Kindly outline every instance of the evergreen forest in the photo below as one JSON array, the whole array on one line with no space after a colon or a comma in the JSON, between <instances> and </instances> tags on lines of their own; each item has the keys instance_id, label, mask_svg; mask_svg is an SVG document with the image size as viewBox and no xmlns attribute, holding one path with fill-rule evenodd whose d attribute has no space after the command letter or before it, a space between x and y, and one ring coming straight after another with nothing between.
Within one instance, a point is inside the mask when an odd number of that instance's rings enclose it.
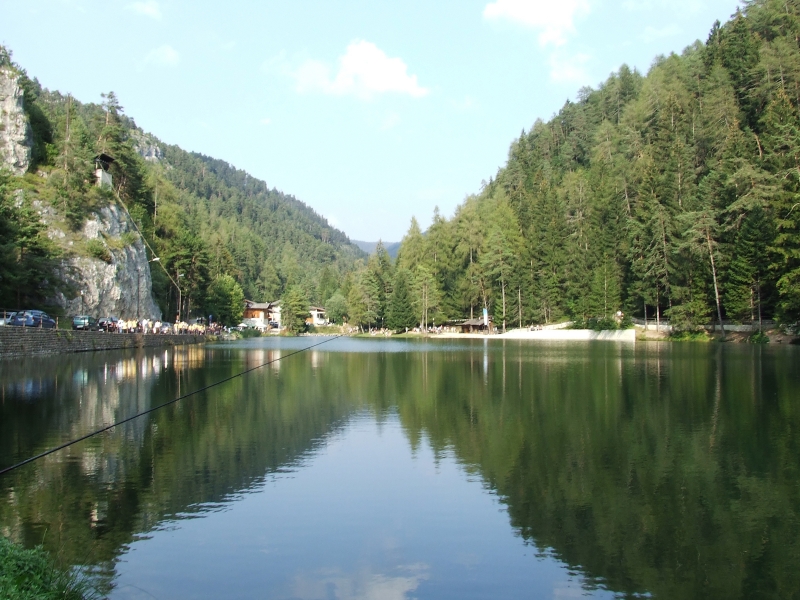
<instances>
[{"instance_id":1,"label":"evergreen forest","mask_svg":"<svg viewBox=\"0 0 800 600\"><path fill-rule=\"evenodd\" d=\"M168 272L185 274L186 306L210 310L225 299L244 297L262 301L290 296L293 305L322 304L333 321L398 330L480 316L485 307L502 328L569 320L611 324L619 311L636 318L669 319L674 328L691 331L719 321L760 323L771 318L790 326L800 315L800 0L748 0L728 22L714 24L705 43L698 41L679 54L657 57L646 76L624 65L597 88L583 88L548 121L538 120L511 143L507 163L448 218L436 209L426 230L413 218L394 261L381 243L369 258L306 205L222 161L163 144L137 127L111 92L98 105L46 90L23 73L26 108L33 128L35 168L24 179L59 207L77 230L90 211L114 198L91 184L92 159L99 151L112 155L115 189ZM10 210L12 199L8 179L0 180L0 210L15 217L4 222L4 240L18 239L15 261L1 261L3 272L2 305L15 305L14 298L43 296L48 289L36 274L60 252L50 244L30 210ZM176 299L167 274L154 268L154 292L166 315L174 311ZM12 254L14 243L6 242L1 250ZM46 184L32 172L46 172Z\"/></svg>"},{"instance_id":2,"label":"evergreen forest","mask_svg":"<svg viewBox=\"0 0 800 600\"><path fill-rule=\"evenodd\" d=\"M274 188L223 161L163 143L137 126L113 91L102 95L100 103L83 103L68 95L46 89L12 61L11 52L0 47L0 67L17 71L24 94L24 105L33 133L32 166L22 179L0 174L0 252L0 306L9 307L41 304L52 296L54 283L45 276L71 251L51 241L30 199L48 204L63 217L69 229L79 233L90 214L105 205L120 202L129 212L138 230L164 268L152 267L154 295L165 315L175 315L178 299L173 281L181 274L182 302L185 313L228 315L231 322L241 317L241 301L244 297L260 302L276 300L291 290L305 302L321 303L332 294L319 284L334 288L364 253L303 202ZM113 189L96 187L94 177L95 157L102 152L112 157ZM85 250L100 259L108 253L104 247L93 248L91 241ZM22 205L15 193L22 188Z\"/></svg>"},{"instance_id":3,"label":"evergreen forest","mask_svg":"<svg viewBox=\"0 0 800 600\"><path fill-rule=\"evenodd\" d=\"M597 88L581 88L575 102L569 101L548 121L538 120L511 144L506 165L475 194L466 198L450 219L435 211L427 232L413 219L391 270L381 249L353 279L361 284L348 296L355 319L406 326L393 299L392 281L413 303L413 322L426 325L479 315L485 307L500 327L569 320L610 322L618 310L630 316L669 320L677 329L692 330L717 321L754 322L775 318L788 325L800 317L800 4L795 0L748 0L726 24L714 23L705 44L698 41L678 55L658 56L646 76L624 65Z\"/></svg>"}]
</instances>

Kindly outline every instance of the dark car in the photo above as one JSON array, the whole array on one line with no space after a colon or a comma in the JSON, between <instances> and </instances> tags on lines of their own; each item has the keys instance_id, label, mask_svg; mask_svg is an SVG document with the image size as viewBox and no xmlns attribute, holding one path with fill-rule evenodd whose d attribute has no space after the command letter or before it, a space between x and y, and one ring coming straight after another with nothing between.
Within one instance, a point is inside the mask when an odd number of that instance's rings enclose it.
<instances>
[{"instance_id":1,"label":"dark car","mask_svg":"<svg viewBox=\"0 0 800 600\"><path fill-rule=\"evenodd\" d=\"M73 316L72 323L72 330L100 331L100 327L97 320L93 317L87 315Z\"/></svg>"},{"instance_id":2,"label":"dark car","mask_svg":"<svg viewBox=\"0 0 800 600\"><path fill-rule=\"evenodd\" d=\"M7 324L13 326L19 326L43 328L56 328L56 321L50 317L47 313L39 310L25 310L16 314L12 319L8 320Z\"/></svg>"},{"instance_id":3,"label":"dark car","mask_svg":"<svg viewBox=\"0 0 800 600\"><path fill-rule=\"evenodd\" d=\"M98 324L100 329L107 332L114 332L118 330L118 318L112 316L110 317L103 317L98 320Z\"/></svg>"}]
</instances>

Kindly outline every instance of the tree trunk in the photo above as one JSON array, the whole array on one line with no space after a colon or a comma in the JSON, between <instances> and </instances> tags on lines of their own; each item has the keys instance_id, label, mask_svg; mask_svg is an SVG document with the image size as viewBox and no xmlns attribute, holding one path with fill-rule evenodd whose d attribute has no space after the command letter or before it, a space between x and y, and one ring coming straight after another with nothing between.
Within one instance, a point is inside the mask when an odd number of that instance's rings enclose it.
<instances>
[{"instance_id":1,"label":"tree trunk","mask_svg":"<svg viewBox=\"0 0 800 600\"><path fill-rule=\"evenodd\" d=\"M643 303L644 323L645 331L649 330L648 329L647 318L646 304L646 301L643 296Z\"/></svg>"},{"instance_id":2,"label":"tree trunk","mask_svg":"<svg viewBox=\"0 0 800 600\"><path fill-rule=\"evenodd\" d=\"M716 271L709 229L706 227L706 236L712 270L716 304L718 317L723 339L725 339L725 332L721 314L721 304Z\"/></svg>"},{"instance_id":3,"label":"tree trunk","mask_svg":"<svg viewBox=\"0 0 800 600\"><path fill-rule=\"evenodd\" d=\"M757 295L758 311L759 331L763 334L763 327L762 316L761 303L760 280L757 280L756 284L757 288Z\"/></svg>"},{"instance_id":4,"label":"tree trunk","mask_svg":"<svg viewBox=\"0 0 800 600\"><path fill-rule=\"evenodd\" d=\"M656 321L657 327L656 331L660 333L660 297L658 287L656 287Z\"/></svg>"},{"instance_id":5,"label":"tree trunk","mask_svg":"<svg viewBox=\"0 0 800 600\"><path fill-rule=\"evenodd\" d=\"M505 286L504 281L501 281L502 302L503 322L503 332L507 331L506 330L506 305L505 290Z\"/></svg>"}]
</instances>

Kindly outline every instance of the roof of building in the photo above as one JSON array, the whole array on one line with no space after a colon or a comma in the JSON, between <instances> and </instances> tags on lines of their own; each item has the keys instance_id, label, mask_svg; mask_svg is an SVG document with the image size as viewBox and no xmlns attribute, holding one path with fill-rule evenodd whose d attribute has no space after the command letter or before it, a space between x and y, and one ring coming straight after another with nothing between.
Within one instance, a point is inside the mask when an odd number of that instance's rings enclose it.
<instances>
[{"instance_id":1,"label":"roof of building","mask_svg":"<svg viewBox=\"0 0 800 600\"><path fill-rule=\"evenodd\" d=\"M273 302L260 303L249 300L245 300L245 306L247 309L262 310L268 310L277 304Z\"/></svg>"},{"instance_id":2,"label":"roof of building","mask_svg":"<svg viewBox=\"0 0 800 600\"><path fill-rule=\"evenodd\" d=\"M483 318L475 318L473 319L469 319L463 322L462 325L467 326L483 326L485 325L484 320ZM491 317L489 320L491 321Z\"/></svg>"},{"instance_id":3,"label":"roof of building","mask_svg":"<svg viewBox=\"0 0 800 600\"><path fill-rule=\"evenodd\" d=\"M110 164L115 162L114 158L104 153L100 153L94 157L94 160L102 164L104 168L108 168Z\"/></svg>"}]
</instances>

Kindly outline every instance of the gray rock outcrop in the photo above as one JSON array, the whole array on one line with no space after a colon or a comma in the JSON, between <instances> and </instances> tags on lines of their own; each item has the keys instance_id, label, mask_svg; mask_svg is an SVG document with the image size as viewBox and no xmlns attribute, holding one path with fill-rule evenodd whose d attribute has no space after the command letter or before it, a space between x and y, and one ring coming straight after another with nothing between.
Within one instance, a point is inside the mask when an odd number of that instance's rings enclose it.
<instances>
[{"instance_id":1,"label":"gray rock outcrop","mask_svg":"<svg viewBox=\"0 0 800 600\"><path fill-rule=\"evenodd\" d=\"M15 175L22 175L29 169L32 149L32 131L26 114L24 110L23 92L19 84L19 74L12 68L3 66L0 70L0 168L7 168Z\"/></svg>"},{"instance_id":2,"label":"gray rock outcrop","mask_svg":"<svg viewBox=\"0 0 800 600\"><path fill-rule=\"evenodd\" d=\"M150 134L146 134L136 129L131 135L135 151L146 161L151 162L160 162L164 160L164 154L162 149L159 145L157 140Z\"/></svg>"},{"instance_id":3,"label":"gray rock outcrop","mask_svg":"<svg viewBox=\"0 0 800 600\"><path fill-rule=\"evenodd\" d=\"M129 223L123 210L116 204L102 209L86 222L82 233L86 240L99 240L107 247L109 260L89 257L71 257L63 261L59 272L64 285L54 300L70 315L87 314L98 317L115 316L128 319L135 318L161 319L161 312L152 295L151 271L144 244L138 234L130 235ZM124 244L126 233L129 240L135 238L132 243Z\"/></svg>"}]
</instances>

